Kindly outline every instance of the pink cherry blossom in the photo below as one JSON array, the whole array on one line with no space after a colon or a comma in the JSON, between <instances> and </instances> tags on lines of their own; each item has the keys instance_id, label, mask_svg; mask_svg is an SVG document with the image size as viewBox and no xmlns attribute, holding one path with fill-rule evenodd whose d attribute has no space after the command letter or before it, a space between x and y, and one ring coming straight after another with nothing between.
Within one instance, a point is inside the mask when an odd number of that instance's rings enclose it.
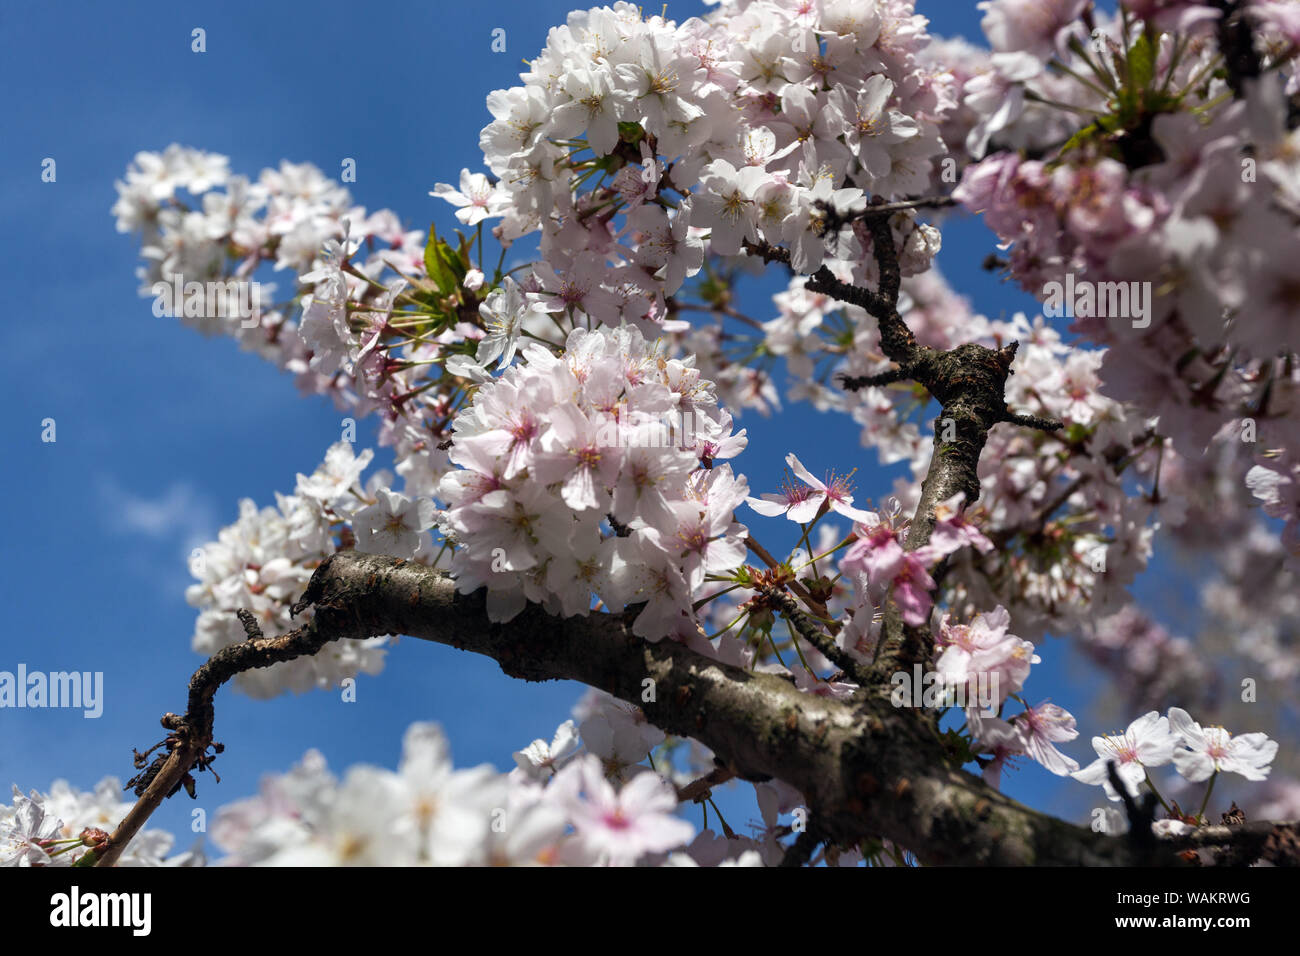
<instances>
[{"instance_id":1,"label":"pink cherry blossom","mask_svg":"<svg viewBox=\"0 0 1300 956\"><path fill-rule=\"evenodd\" d=\"M782 494L762 494L759 499L747 498L747 502L755 511L766 516L777 516L783 514L793 522L808 523L825 507L856 522L872 523L878 520L878 515L851 507L853 502L851 476L831 476L824 482L813 476L791 452L786 458L787 464L802 483L800 487L788 482Z\"/></svg>"},{"instance_id":2,"label":"pink cherry blossom","mask_svg":"<svg viewBox=\"0 0 1300 956\"><path fill-rule=\"evenodd\" d=\"M651 770L641 773L617 790L607 781L598 758L588 755L578 759L561 771L553 785L561 792L580 845L598 862L615 866L632 864L644 854L669 850L688 842L694 835L694 826L672 815L678 803L671 786Z\"/></svg>"}]
</instances>

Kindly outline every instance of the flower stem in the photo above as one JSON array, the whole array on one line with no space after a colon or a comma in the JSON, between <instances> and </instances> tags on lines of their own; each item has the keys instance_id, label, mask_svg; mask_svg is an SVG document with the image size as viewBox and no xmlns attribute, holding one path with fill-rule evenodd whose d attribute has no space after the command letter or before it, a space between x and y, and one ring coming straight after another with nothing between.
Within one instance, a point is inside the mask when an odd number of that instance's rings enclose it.
<instances>
[{"instance_id":1,"label":"flower stem","mask_svg":"<svg viewBox=\"0 0 1300 956\"><path fill-rule=\"evenodd\" d=\"M1166 811L1172 815L1172 811L1156 787L1148 771L1145 778L1146 783L1161 805Z\"/></svg>"},{"instance_id":2,"label":"flower stem","mask_svg":"<svg viewBox=\"0 0 1300 956\"><path fill-rule=\"evenodd\" d=\"M1198 818L1204 819L1204 815L1218 775L1217 768L1211 777L1202 803L1198 813Z\"/></svg>"}]
</instances>

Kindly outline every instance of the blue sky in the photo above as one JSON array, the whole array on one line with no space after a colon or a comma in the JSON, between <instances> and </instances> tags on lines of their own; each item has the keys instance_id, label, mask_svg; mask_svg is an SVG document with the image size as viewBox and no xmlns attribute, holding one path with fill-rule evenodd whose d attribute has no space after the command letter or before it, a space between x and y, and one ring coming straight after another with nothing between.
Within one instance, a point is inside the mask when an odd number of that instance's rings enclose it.
<instances>
[{"instance_id":1,"label":"blue sky","mask_svg":"<svg viewBox=\"0 0 1300 956\"><path fill-rule=\"evenodd\" d=\"M265 505L315 466L339 433L339 414L324 398L300 399L290 379L226 339L207 340L173 320L157 318L136 291L137 240L113 230L113 185L135 153L178 143L228 154L233 171L251 175L286 158L336 172L343 156L358 161L353 197L369 209L392 208L414 228L456 226L449 206L426 195L437 181L455 183L461 167L481 168L478 133L487 120L486 93L518 82L521 58L534 56L571 5L550 0L478 4L323 2L309 4L7 3L0 29L0 73L5 91L0 179L9 238L1 267L11 316L0 328L8 368L0 378L7 501L0 593L5 613L0 669L103 671L106 707L97 721L68 710L0 710L0 786L45 789L60 776L87 789L106 774L129 777L131 750L159 739L161 712L183 709L186 681L201 660L188 648L196 612L185 603L186 554L233 520L241 496ZM216 765L224 783L202 779L198 802L173 798L153 818L188 842L190 809L215 807L254 792L262 772L287 769L309 746L321 749L336 772L360 760L394 767L405 727L416 719L438 720L448 730L457 764L511 766L510 753L564 720L582 689L572 684L527 685L503 678L493 661L407 639L392 649L384 675L361 679L355 704L324 692L260 703L223 689L217 701L217 737L229 748ZM745 415L752 443L738 464L757 491L773 490L786 452L795 451L814 472L857 465L860 495L881 495L891 480L867 453L853 461L857 427L798 406L769 421ZM941 265L954 285L991 317L1036 307L1031 300L978 268L994 240L979 223L957 221L945 228ZM1080 711L1097 683L1062 641L1044 645L1029 691ZM1093 792L1031 766L1003 778L1009 793L1044 809L1075 814L1093 802ZM974 4L923 3L935 32L979 37ZM721 803L737 830L757 815L750 801ZM670 4L668 14L682 20L705 9L695 2ZM1069 752L1084 761L1091 731L1088 722ZM207 53L190 52L190 30L206 29ZM491 32L506 29L507 52L490 52ZM57 161L57 182L40 181L43 158ZM57 442L41 442L41 421L56 420ZM359 445L373 440L373 423L361 422ZM770 307L757 297L747 307L762 319Z\"/></svg>"}]
</instances>

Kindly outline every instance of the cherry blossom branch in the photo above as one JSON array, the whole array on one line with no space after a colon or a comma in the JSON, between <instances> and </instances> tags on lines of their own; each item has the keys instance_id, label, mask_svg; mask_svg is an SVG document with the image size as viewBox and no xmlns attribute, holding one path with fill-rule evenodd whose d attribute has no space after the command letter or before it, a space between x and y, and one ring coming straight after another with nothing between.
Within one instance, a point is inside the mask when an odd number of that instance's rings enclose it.
<instances>
[{"instance_id":1,"label":"cherry blossom branch","mask_svg":"<svg viewBox=\"0 0 1300 956\"><path fill-rule=\"evenodd\" d=\"M829 618L830 614L824 603L817 600L797 581L788 581L788 586L795 594L799 596L814 613L823 618ZM779 568L780 564L765 548L751 537L745 537L745 546L761 559L769 569Z\"/></svg>"},{"instance_id":2,"label":"cherry blossom branch","mask_svg":"<svg viewBox=\"0 0 1300 956\"><path fill-rule=\"evenodd\" d=\"M324 594L348 595L317 611L308 628L346 639L396 632L492 656L508 676L531 681L571 678L643 707L650 721L668 733L697 739L713 750L724 767L747 781L779 778L802 791L822 839L847 846L879 833L932 862L1101 863L1122 861L1122 844L1085 829L1054 821L999 794L974 777L948 765L940 740L912 712L891 706L886 688L864 696L860 706L804 693L775 675L753 674L706 657L670 640L651 644L631 634L632 613L559 619L532 605L506 625L488 622L484 594L461 595L445 573L391 558L343 551L326 560L312 578L305 601ZM655 681L655 702L644 702L645 679Z\"/></svg>"},{"instance_id":3,"label":"cherry blossom branch","mask_svg":"<svg viewBox=\"0 0 1300 956\"><path fill-rule=\"evenodd\" d=\"M795 633L806 641L854 682L863 686L871 680L870 672L866 667L837 645L832 637L824 633L821 629L797 604L790 595L775 586L760 589L764 597L783 613Z\"/></svg>"},{"instance_id":4,"label":"cherry blossom branch","mask_svg":"<svg viewBox=\"0 0 1300 956\"><path fill-rule=\"evenodd\" d=\"M925 546L934 528L936 505L962 492L967 507L979 498L978 462L990 428L1003 422L1046 430L1063 428L1061 422L1012 412L1005 403L1005 386L1018 345L1017 341L997 350L970 342L945 351L920 345L897 309L902 274L887 214L872 215L883 208L879 203L860 214L869 232L880 277L876 291L843 282L824 266L805 282L807 289L862 308L878 320L882 352L898 366L879 375L844 379L846 389L909 380L922 384L942 407L935 429L935 451L922 486L921 498L904 544L909 551ZM886 681L892 672L931 660L934 639L928 628L905 626L895 603L889 601L873 667L877 680ZM790 262L789 252L766 243L745 242L744 250L767 261ZM831 226L844 219L827 205L824 210Z\"/></svg>"},{"instance_id":5,"label":"cherry blossom branch","mask_svg":"<svg viewBox=\"0 0 1300 956\"><path fill-rule=\"evenodd\" d=\"M715 767L712 771L687 785L677 789L677 797L680 802L702 803L709 796L713 788L735 779L735 774L729 769L722 767Z\"/></svg>"},{"instance_id":6,"label":"cherry blossom branch","mask_svg":"<svg viewBox=\"0 0 1300 956\"><path fill-rule=\"evenodd\" d=\"M331 641L399 633L490 656L508 676L529 681L574 679L644 708L649 720L669 734L697 739L714 751L723 770L750 782L779 778L805 795L812 835L796 843L802 855L816 840L843 847L880 836L909 849L924 863L988 865L1123 865L1138 862L1130 843L1058 820L1022 805L953 765L933 727L910 709L893 707L887 688L871 687L850 702L804 693L776 675L755 674L707 657L671 640L649 643L631 633L634 611L560 619L531 604L508 624L489 622L484 593L460 594L446 573L400 559L344 550L326 559L316 571L294 613L314 604L314 617L300 628L274 639L256 638L225 648L199 669L191 683L190 710L180 724L180 744L144 795L112 838L108 866L168 790L168 779L179 780L200 743L211 738L212 695L234 673L309 653ZM1277 859L1297 825L1284 824L1262 836L1263 827L1229 829L1220 842L1198 837L1205 846L1262 845L1272 838ZM646 679L655 682L654 702L643 700Z\"/></svg>"},{"instance_id":7,"label":"cherry blossom branch","mask_svg":"<svg viewBox=\"0 0 1300 956\"><path fill-rule=\"evenodd\" d=\"M204 769L209 759L204 756L213 744L214 710L212 700L220 686L242 672L313 654L335 638L313 626L313 622L272 639L265 639L250 612L241 611L239 617L249 638L218 651L194 673L190 681L187 711L183 717L172 714L165 715L162 724L171 732L167 739L168 752L134 780L137 802L97 853L96 866L112 866L130 841L165 798L177 792L195 768ZM303 602L314 603L324 601L318 608L331 606L322 594L309 586ZM297 614L309 604L301 602L293 608Z\"/></svg>"},{"instance_id":8,"label":"cherry blossom branch","mask_svg":"<svg viewBox=\"0 0 1300 956\"><path fill-rule=\"evenodd\" d=\"M531 681L572 678L644 708L650 721L670 734L695 738L711 748L727 771L747 780L780 779L799 789L808 801L811 827L823 841L847 847L868 836L880 835L915 852L922 861L955 863L1122 864L1135 861L1127 843L1051 818L1018 803L950 764L939 737L912 710L893 707L886 688L877 688L850 703L804 693L779 677L748 672L706 657L670 640L650 644L630 632L635 612L560 619L532 605L506 625L488 622L484 593L460 594L446 573L398 559L343 551L328 559L315 573L302 603L334 594L307 627L336 639L400 633L491 656L508 676ZM655 702L644 702L645 679L655 681Z\"/></svg>"}]
</instances>

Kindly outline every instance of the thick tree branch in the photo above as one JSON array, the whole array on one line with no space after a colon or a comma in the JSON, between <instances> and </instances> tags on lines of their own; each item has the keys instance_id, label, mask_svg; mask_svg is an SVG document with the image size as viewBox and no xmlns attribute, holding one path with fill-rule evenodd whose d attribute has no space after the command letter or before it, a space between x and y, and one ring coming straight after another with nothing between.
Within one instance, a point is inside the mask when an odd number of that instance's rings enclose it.
<instances>
[{"instance_id":1,"label":"thick tree branch","mask_svg":"<svg viewBox=\"0 0 1300 956\"><path fill-rule=\"evenodd\" d=\"M924 862L960 864L1121 864L1133 861L1128 843L1056 820L1016 803L950 763L934 731L912 711L891 706L887 689L878 689L851 704L801 692L777 676L750 673L710 659L669 640L652 645L630 633L631 613L559 619L532 605L506 625L488 623L483 592L462 596L445 573L398 559L346 551L330 557L314 574L303 602L316 602L315 617L288 641L295 645L394 633L434 641L495 658L508 676L533 681L571 678L642 707L650 721L668 733L695 738L711 748L728 771L748 780L780 779L799 789L808 801L810 825L821 839L844 847L878 834L910 849ZM643 701L645 679L654 680L655 701Z\"/></svg>"},{"instance_id":2,"label":"thick tree branch","mask_svg":"<svg viewBox=\"0 0 1300 956\"><path fill-rule=\"evenodd\" d=\"M506 625L488 622L484 592L462 595L445 573L400 559L345 551L328 558L315 573L297 610L315 603L315 615L306 625L278 638L250 640L224 649L194 675L190 712L181 721L181 744L167 760L178 781L204 738L211 740L211 693L238 670L270 664L337 639L404 634L493 657L508 676L531 681L571 678L641 707L651 722L670 734L697 739L713 750L726 772L753 781L778 778L800 790L808 802L810 828L822 842L848 847L867 837L883 837L909 849L924 863L988 865L1105 865L1139 863L1129 843L1051 818L1015 802L952 764L930 723L890 703L887 688L872 688L851 703L804 693L779 677L748 672L705 657L672 640L651 644L631 634L633 612L559 619L532 605ZM1201 837L1203 844L1232 846L1239 838L1263 847L1268 839L1280 859L1288 836L1294 846L1294 824L1276 830L1227 828L1223 844ZM139 817L135 830L170 787L162 769L128 819ZM112 849L119 854L129 837L126 820L112 839ZM654 681L654 701L644 701L645 679Z\"/></svg>"},{"instance_id":3,"label":"thick tree branch","mask_svg":"<svg viewBox=\"0 0 1300 956\"><path fill-rule=\"evenodd\" d=\"M1018 804L948 763L939 739L910 711L891 706L886 689L869 695L859 706L800 692L787 681L771 675L754 674L714 661L671 641L650 644L630 633L631 614L558 619L532 605L508 624L488 624L484 594L457 595L453 581L441 572L384 557L342 552L329 559L313 576L308 596L345 593L350 599L318 609L310 628L353 639L396 632L492 656L507 675L526 680L574 679L642 707L650 721L667 733L695 738L711 748L727 768L746 780L780 779L799 789L809 802L810 819L821 837L846 846L878 833L914 851L923 861L954 863L1103 863L1124 861L1123 843L1052 819ZM645 679L654 680L655 701L643 701Z\"/></svg>"}]
</instances>

